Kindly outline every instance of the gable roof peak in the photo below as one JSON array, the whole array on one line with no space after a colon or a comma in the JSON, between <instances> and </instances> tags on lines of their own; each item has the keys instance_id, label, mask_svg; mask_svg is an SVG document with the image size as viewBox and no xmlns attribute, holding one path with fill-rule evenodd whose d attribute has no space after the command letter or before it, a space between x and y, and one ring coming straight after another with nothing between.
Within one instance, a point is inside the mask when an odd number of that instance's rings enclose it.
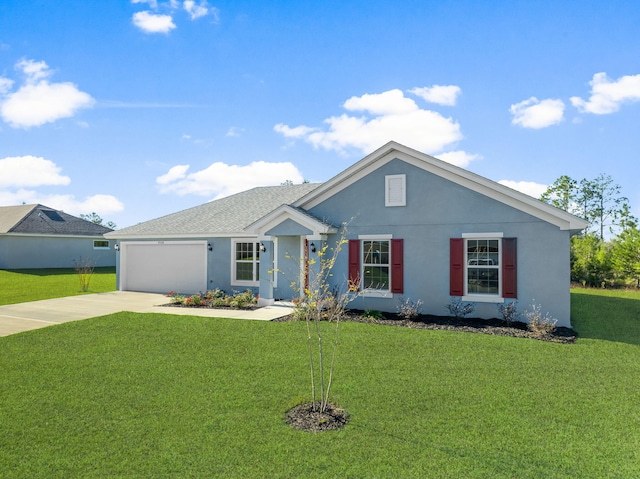
<instances>
[{"instance_id":1,"label":"gable roof peak","mask_svg":"<svg viewBox=\"0 0 640 479\"><path fill-rule=\"evenodd\" d=\"M588 225L586 221L563 210L558 209L542 201L467 170L427 154L393 141L389 141L382 146L306 195L293 204L306 209L312 208L372 172L394 159L398 159L498 201L555 225L561 229L576 232L583 230Z\"/></svg>"}]
</instances>

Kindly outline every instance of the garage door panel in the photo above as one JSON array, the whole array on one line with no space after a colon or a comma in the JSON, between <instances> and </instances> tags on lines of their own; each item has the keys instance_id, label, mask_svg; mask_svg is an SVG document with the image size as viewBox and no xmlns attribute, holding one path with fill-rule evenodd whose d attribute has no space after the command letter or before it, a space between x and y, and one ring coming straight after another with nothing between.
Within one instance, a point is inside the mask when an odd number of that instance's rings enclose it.
<instances>
[{"instance_id":1,"label":"garage door panel","mask_svg":"<svg viewBox=\"0 0 640 479\"><path fill-rule=\"evenodd\" d=\"M123 257L122 256L123 282L122 289L133 291L138 291L162 293L173 291L184 293L193 293L206 290L206 242L185 242L137 243L132 242L121 245Z\"/></svg>"}]
</instances>

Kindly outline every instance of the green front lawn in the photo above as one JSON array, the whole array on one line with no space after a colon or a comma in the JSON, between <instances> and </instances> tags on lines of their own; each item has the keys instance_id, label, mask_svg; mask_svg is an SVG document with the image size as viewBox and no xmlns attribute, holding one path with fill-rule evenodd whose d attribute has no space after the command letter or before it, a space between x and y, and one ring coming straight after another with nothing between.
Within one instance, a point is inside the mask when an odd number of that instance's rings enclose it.
<instances>
[{"instance_id":1,"label":"green front lawn","mask_svg":"<svg viewBox=\"0 0 640 479\"><path fill-rule=\"evenodd\" d=\"M67 269L35 269L13 270L0 270L0 305L10 304L83 294L78 275L72 267ZM90 281L88 293L95 293L112 291L116 290L115 267L102 267L95 269Z\"/></svg>"},{"instance_id":2,"label":"green front lawn","mask_svg":"<svg viewBox=\"0 0 640 479\"><path fill-rule=\"evenodd\" d=\"M284 423L285 410L307 399L309 387L304 323L262 322L124 313L31 331L0 339L0 477L58 478L79 477L232 477L573 478L640 478L640 348L637 334L640 317L640 295L607 297L586 290L573 293L578 343L571 345L467 333L406 329L357 323L343 323L333 399L351 413L351 421L344 430L316 434L294 431Z\"/></svg>"},{"instance_id":3,"label":"green front lawn","mask_svg":"<svg viewBox=\"0 0 640 479\"><path fill-rule=\"evenodd\" d=\"M579 332L581 337L624 342L640 345L640 312L639 308L640 298L640 291L634 290L572 289L572 325Z\"/></svg>"}]
</instances>

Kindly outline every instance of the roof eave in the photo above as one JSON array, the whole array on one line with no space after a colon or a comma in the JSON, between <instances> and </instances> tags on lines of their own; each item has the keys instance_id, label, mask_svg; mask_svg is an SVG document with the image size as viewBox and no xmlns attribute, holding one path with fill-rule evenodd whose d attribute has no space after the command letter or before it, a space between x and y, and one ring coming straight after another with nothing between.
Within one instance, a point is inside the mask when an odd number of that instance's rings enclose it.
<instances>
[{"instance_id":1,"label":"roof eave","mask_svg":"<svg viewBox=\"0 0 640 479\"><path fill-rule=\"evenodd\" d=\"M288 205L283 205L246 227L244 232L262 234L269 229L287 219L291 219L313 231L316 234L333 234L337 232L337 228L318 219L307 213L301 213L298 209Z\"/></svg>"},{"instance_id":2,"label":"roof eave","mask_svg":"<svg viewBox=\"0 0 640 479\"><path fill-rule=\"evenodd\" d=\"M107 239L122 240L154 240L193 239L226 238L247 237L256 237L256 234L248 233L244 231L234 232L226 232L222 233L218 232L206 233L182 233L166 234L158 233L136 234L120 234L116 231L103 236Z\"/></svg>"}]
</instances>

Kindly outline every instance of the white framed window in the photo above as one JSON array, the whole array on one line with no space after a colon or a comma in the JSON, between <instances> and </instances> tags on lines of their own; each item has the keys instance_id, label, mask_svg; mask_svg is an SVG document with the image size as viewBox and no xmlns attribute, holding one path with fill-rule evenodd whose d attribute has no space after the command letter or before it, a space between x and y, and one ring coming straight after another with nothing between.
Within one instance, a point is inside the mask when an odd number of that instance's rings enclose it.
<instances>
[{"instance_id":1,"label":"white framed window","mask_svg":"<svg viewBox=\"0 0 640 479\"><path fill-rule=\"evenodd\" d=\"M385 207L397 207L406 206L406 174L401 174L397 175L385 175Z\"/></svg>"},{"instance_id":2,"label":"white framed window","mask_svg":"<svg viewBox=\"0 0 640 479\"><path fill-rule=\"evenodd\" d=\"M464 262L465 268L464 299L482 302L483 301L502 301L502 233L488 233L484 234L464 234Z\"/></svg>"},{"instance_id":3,"label":"white framed window","mask_svg":"<svg viewBox=\"0 0 640 479\"><path fill-rule=\"evenodd\" d=\"M387 235L375 237L365 236L360 236L361 244L361 286L365 296L373 296L384 297L391 296L391 238Z\"/></svg>"},{"instance_id":4,"label":"white framed window","mask_svg":"<svg viewBox=\"0 0 640 479\"><path fill-rule=\"evenodd\" d=\"M259 268L260 242L255 240L241 239L232 239L232 255L231 266L232 270L231 279L231 284L237 286L259 286Z\"/></svg>"},{"instance_id":5,"label":"white framed window","mask_svg":"<svg viewBox=\"0 0 640 479\"><path fill-rule=\"evenodd\" d=\"M109 249L109 241L107 240L93 240L93 249L101 249L99 250Z\"/></svg>"}]
</instances>

